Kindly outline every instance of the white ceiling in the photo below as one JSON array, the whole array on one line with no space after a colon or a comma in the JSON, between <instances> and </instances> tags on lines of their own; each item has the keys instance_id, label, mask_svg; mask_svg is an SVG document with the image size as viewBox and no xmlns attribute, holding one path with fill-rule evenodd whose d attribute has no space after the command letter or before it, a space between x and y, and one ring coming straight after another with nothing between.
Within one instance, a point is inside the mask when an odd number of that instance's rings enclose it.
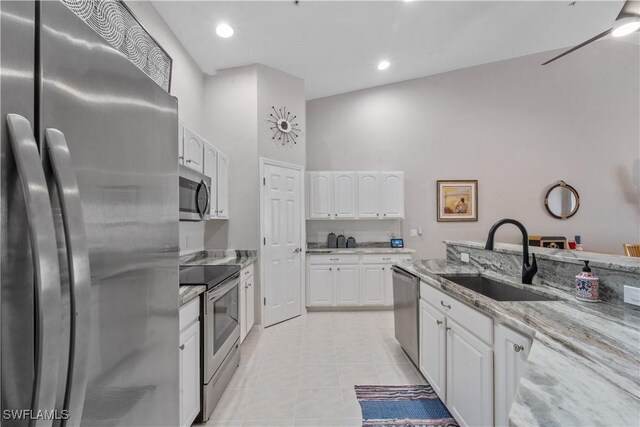
<instances>
[{"instance_id":1,"label":"white ceiling","mask_svg":"<svg viewBox=\"0 0 640 427\"><path fill-rule=\"evenodd\" d=\"M305 79L307 99L312 99L501 60L575 45L609 28L622 7L623 1L579 1L573 6L569 6L570 1L458 1L442 2L420 1L301 1L297 7L293 1L205 1L154 1L152 3L205 73L214 74L217 70L256 63L260 63ZM234 37L222 39L215 35L215 26L222 22L228 22L235 30ZM383 72L377 70L377 63L383 59L391 60L391 66ZM559 61L549 66L561 66Z\"/></svg>"}]
</instances>

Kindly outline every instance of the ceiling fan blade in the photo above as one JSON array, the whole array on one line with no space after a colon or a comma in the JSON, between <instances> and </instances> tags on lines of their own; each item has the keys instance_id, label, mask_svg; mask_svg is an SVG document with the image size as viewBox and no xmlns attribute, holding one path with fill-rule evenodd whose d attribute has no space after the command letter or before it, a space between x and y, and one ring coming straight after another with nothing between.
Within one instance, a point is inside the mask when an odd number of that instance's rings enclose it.
<instances>
[{"instance_id":1,"label":"ceiling fan blade","mask_svg":"<svg viewBox=\"0 0 640 427\"><path fill-rule=\"evenodd\" d=\"M628 17L633 17L640 16L640 1L636 0L627 0L623 6L621 10L616 19L616 21L623 18Z\"/></svg>"},{"instance_id":2,"label":"ceiling fan blade","mask_svg":"<svg viewBox=\"0 0 640 427\"><path fill-rule=\"evenodd\" d=\"M540 65L546 65L573 52L611 33L612 29L609 29L605 31L580 44L572 48L553 58Z\"/></svg>"}]
</instances>

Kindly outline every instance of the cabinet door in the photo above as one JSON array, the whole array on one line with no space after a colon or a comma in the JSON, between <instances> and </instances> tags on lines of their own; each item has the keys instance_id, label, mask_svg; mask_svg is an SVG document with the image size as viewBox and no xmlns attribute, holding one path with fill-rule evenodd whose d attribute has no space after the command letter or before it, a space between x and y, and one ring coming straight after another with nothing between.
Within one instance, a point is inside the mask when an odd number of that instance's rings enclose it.
<instances>
[{"instance_id":1,"label":"cabinet door","mask_svg":"<svg viewBox=\"0 0 640 427\"><path fill-rule=\"evenodd\" d=\"M357 180L355 172L334 172L333 177L333 216L337 218L356 218L357 202Z\"/></svg>"},{"instance_id":2,"label":"cabinet door","mask_svg":"<svg viewBox=\"0 0 640 427\"><path fill-rule=\"evenodd\" d=\"M447 318L446 370L447 374L446 389L446 405L456 420L463 426L486 426L493 425L493 352L491 348L449 318Z\"/></svg>"},{"instance_id":3,"label":"cabinet door","mask_svg":"<svg viewBox=\"0 0 640 427\"><path fill-rule=\"evenodd\" d=\"M184 159L184 164L189 167L203 174L204 143L202 139L187 127L184 127L183 131Z\"/></svg>"},{"instance_id":4,"label":"cabinet door","mask_svg":"<svg viewBox=\"0 0 640 427\"><path fill-rule=\"evenodd\" d=\"M228 219L229 217L229 157L220 151L218 149L217 154L217 203L216 216L219 218Z\"/></svg>"},{"instance_id":5,"label":"cabinet door","mask_svg":"<svg viewBox=\"0 0 640 427\"><path fill-rule=\"evenodd\" d=\"M333 195L332 178L332 172L309 172L307 176L309 184L308 199L308 217L312 219L330 219L332 216L332 199Z\"/></svg>"},{"instance_id":6,"label":"cabinet door","mask_svg":"<svg viewBox=\"0 0 640 427\"><path fill-rule=\"evenodd\" d=\"M381 174L382 186L382 216L388 218L404 218L404 172L384 172Z\"/></svg>"},{"instance_id":7,"label":"cabinet door","mask_svg":"<svg viewBox=\"0 0 640 427\"><path fill-rule=\"evenodd\" d=\"M377 218L381 217L381 198L380 173L376 172L357 172L358 184L358 218Z\"/></svg>"},{"instance_id":8,"label":"cabinet door","mask_svg":"<svg viewBox=\"0 0 640 427\"><path fill-rule=\"evenodd\" d=\"M356 306L360 305L360 288L359 265L340 265L333 267L334 279L337 305L350 306Z\"/></svg>"},{"instance_id":9,"label":"cabinet door","mask_svg":"<svg viewBox=\"0 0 640 427\"><path fill-rule=\"evenodd\" d=\"M191 426L200 410L200 323L197 322L181 333L180 338L179 362L180 370L180 422L181 426Z\"/></svg>"},{"instance_id":10,"label":"cabinet door","mask_svg":"<svg viewBox=\"0 0 640 427\"><path fill-rule=\"evenodd\" d=\"M420 356L419 369L431 385L438 396L444 401L446 401L446 345L445 322L445 316L427 303L422 298L420 301L420 335L419 341L420 351Z\"/></svg>"},{"instance_id":11,"label":"cabinet door","mask_svg":"<svg viewBox=\"0 0 640 427\"><path fill-rule=\"evenodd\" d=\"M247 316L248 310L246 293L247 295L247 279L241 278L239 285L239 297L240 327L240 342L242 343L247 333Z\"/></svg>"},{"instance_id":12,"label":"cabinet door","mask_svg":"<svg viewBox=\"0 0 640 427\"><path fill-rule=\"evenodd\" d=\"M249 334L255 322L255 297L254 276L250 276L246 281L247 282L246 295L246 314L245 318L246 322L246 334Z\"/></svg>"},{"instance_id":13,"label":"cabinet door","mask_svg":"<svg viewBox=\"0 0 640 427\"><path fill-rule=\"evenodd\" d=\"M211 144L204 140L204 174L211 179L210 198L210 217L214 219L217 215L217 189L218 185L217 170L217 150Z\"/></svg>"},{"instance_id":14,"label":"cabinet door","mask_svg":"<svg viewBox=\"0 0 640 427\"><path fill-rule=\"evenodd\" d=\"M498 324L495 329L495 422L496 426L507 426L509 412L527 360L531 344L530 338L515 331L508 327Z\"/></svg>"},{"instance_id":15,"label":"cabinet door","mask_svg":"<svg viewBox=\"0 0 640 427\"><path fill-rule=\"evenodd\" d=\"M385 305L385 273L388 266L382 265L362 265L362 305Z\"/></svg>"},{"instance_id":16,"label":"cabinet door","mask_svg":"<svg viewBox=\"0 0 640 427\"><path fill-rule=\"evenodd\" d=\"M183 142L184 138L183 139L184 133L184 125L180 122L179 121L178 132L178 146L179 160L179 164L184 164L184 146Z\"/></svg>"},{"instance_id":17,"label":"cabinet door","mask_svg":"<svg viewBox=\"0 0 640 427\"><path fill-rule=\"evenodd\" d=\"M310 307L320 306L334 306L333 266L325 265L312 265L309 269L308 303Z\"/></svg>"}]
</instances>

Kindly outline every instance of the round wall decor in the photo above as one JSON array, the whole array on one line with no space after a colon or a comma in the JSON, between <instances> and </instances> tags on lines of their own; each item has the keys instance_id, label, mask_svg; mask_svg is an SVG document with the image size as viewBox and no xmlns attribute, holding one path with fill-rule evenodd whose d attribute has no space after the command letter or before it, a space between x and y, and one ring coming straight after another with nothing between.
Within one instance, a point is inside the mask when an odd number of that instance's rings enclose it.
<instances>
[{"instance_id":1,"label":"round wall decor","mask_svg":"<svg viewBox=\"0 0 640 427\"><path fill-rule=\"evenodd\" d=\"M299 125L296 121L297 116L286 110L286 107L276 109L273 105L272 110L267 121L273 125L270 128L273 133L272 139L280 142L283 146L290 143L297 144L296 140L301 132Z\"/></svg>"}]
</instances>

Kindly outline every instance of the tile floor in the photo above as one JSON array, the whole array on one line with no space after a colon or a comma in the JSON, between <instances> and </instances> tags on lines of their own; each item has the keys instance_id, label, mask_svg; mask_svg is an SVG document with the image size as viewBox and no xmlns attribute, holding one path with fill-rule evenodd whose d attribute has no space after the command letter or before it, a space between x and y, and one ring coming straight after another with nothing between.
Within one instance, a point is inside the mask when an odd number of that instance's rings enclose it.
<instances>
[{"instance_id":1,"label":"tile floor","mask_svg":"<svg viewBox=\"0 0 640 427\"><path fill-rule=\"evenodd\" d=\"M394 337L393 311L373 312L314 312L266 329L252 331L242 346L242 362L206 426L361 426L361 411L355 396L354 385L379 384L395 385L404 384L423 384L424 380L409 361Z\"/></svg>"}]
</instances>

